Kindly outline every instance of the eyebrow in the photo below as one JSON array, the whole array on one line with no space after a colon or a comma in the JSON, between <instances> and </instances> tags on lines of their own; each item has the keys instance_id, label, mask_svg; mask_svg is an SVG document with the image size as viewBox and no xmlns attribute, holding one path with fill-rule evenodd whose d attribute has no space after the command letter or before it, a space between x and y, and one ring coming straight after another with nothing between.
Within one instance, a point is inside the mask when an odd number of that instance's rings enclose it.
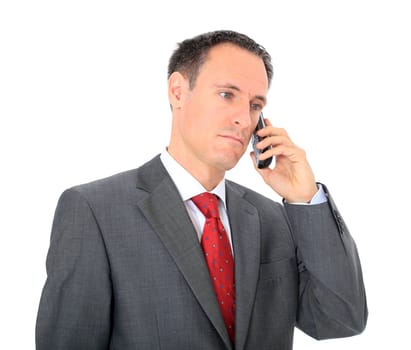
<instances>
[{"instance_id":1,"label":"eyebrow","mask_svg":"<svg viewBox=\"0 0 411 350\"><path fill-rule=\"evenodd\" d=\"M242 91L238 86L231 84L216 84L215 86L218 88L226 88L234 90L239 92L243 92ZM257 95L252 98L255 98L259 100L266 106L267 100L265 96Z\"/></svg>"}]
</instances>

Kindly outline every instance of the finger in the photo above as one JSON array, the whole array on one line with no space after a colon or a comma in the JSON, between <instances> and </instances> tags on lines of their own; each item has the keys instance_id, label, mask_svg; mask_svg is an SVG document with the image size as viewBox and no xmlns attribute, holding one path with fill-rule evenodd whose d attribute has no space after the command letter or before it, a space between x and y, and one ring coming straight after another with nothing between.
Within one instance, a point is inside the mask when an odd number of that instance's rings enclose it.
<instances>
[{"instance_id":1,"label":"finger","mask_svg":"<svg viewBox=\"0 0 411 350\"><path fill-rule=\"evenodd\" d=\"M288 137L287 137L283 135L279 136L268 136L256 144L256 147L261 150L267 147L271 146L275 146L283 144L286 145L291 146L293 145L291 141Z\"/></svg>"},{"instance_id":2,"label":"finger","mask_svg":"<svg viewBox=\"0 0 411 350\"><path fill-rule=\"evenodd\" d=\"M268 118L264 118L265 125L268 126L273 126L273 125L269 119Z\"/></svg>"},{"instance_id":3,"label":"finger","mask_svg":"<svg viewBox=\"0 0 411 350\"><path fill-rule=\"evenodd\" d=\"M257 162L256 164L254 152L250 152L250 156L254 167L256 171L257 171L264 176L266 173L271 171L272 170L268 167L269 168L262 168L262 169L257 167Z\"/></svg>"},{"instance_id":4,"label":"finger","mask_svg":"<svg viewBox=\"0 0 411 350\"><path fill-rule=\"evenodd\" d=\"M258 136L262 137L273 136L284 136L289 138L289 137L285 129L272 126L266 126L265 128L261 129L257 132Z\"/></svg>"},{"instance_id":5,"label":"finger","mask_svg":"<svg viewBox=\"0 0 411 350\"><path fill-rule=\"evenodd\" d=\"M267 150L267 152L271 153L272 156L276 156L277 157L281 156L285 157L291 161L294 162L305 161L306 157L305 151L302 149L293 145L289 146L285 145L282 144L271 148L270 150ZM266 152L262 153L267 157L269 157L269 154L265 155Z\"/></svg>"},{"instance_id":6,"label":"finger","mask_svg":"<svg viewBox=\"0 0 411 350\"><path fill-rule=\"evenodd\" d=\"M264 160L270 157L278 157L282 156L287 158L288 159L293 162L303 161L306 157L305 151L302 149L294 145L291 145L279 144L268 149L259 155L259 160Z\"/></svg>"}]
</instances>

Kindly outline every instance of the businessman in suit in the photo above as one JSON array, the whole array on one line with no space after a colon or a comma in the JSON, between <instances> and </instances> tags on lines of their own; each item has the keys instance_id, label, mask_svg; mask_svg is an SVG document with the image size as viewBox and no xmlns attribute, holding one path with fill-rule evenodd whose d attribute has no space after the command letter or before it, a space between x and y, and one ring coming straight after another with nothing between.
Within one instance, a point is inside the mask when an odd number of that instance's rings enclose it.
<instances>
[{"instance_id":1,"label":"businessman in suit","mask_svg":"<svg viewBox=\"0 0 411 350\"><path fill-rule=\"evenodd\" d=\"M168 95L172 113L172 130L169 144L163 153L137 169L69 189L62 194L56 209L47 261L47 280L41 297L36 326L37 350L84 349L136 349L209 350L214 349L261 350L265 349L292 350L294 326L317 339L353 336L362 332L366 325L367 309L360 263L355 244L326 186L317 183L303 150L296 146L285 131L274 126L266 119L266 127L257 132L263 140L256 146L262 150L272 146L260 156L260 161L275 156L275 165L262 169L255 167L269 187L285 199L281 204L225 178L225 172L235 166L245 151L264 105L272 76L270 57L264 48L245 35L230 31L218 31L200 35L179 44L169 61ZM203 243L208 220L214 220L221 239L224 235L227 281L230 289L228 309L223 307ZM217 206L218 215L210 219L195 202L197 195L205 196L216 195L208 198ZM231 321L226 320L226 309L230 315Z\"/></svg>"}]
</instances>

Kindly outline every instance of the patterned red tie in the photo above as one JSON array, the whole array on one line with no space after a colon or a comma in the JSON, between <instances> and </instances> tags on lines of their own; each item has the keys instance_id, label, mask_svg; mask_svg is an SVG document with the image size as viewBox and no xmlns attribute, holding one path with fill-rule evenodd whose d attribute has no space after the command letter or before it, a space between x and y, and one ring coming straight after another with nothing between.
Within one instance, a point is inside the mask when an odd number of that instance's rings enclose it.
<instances>
[{"instance_id":1,"label":"patterned red tie","mask_svg":"<svg viewBox=\"0 0 411 350\"><path fill-rule=\"evenodd\" d=\"M208 267L211 279L217 298L231 341L234 345L235 298L234 281L234 263L230 243L223 225L220 219L218 208L218 196L206 192L192 198L193 201L206 218L201 240L201 244Z\"/></svg>"}]
</instances>

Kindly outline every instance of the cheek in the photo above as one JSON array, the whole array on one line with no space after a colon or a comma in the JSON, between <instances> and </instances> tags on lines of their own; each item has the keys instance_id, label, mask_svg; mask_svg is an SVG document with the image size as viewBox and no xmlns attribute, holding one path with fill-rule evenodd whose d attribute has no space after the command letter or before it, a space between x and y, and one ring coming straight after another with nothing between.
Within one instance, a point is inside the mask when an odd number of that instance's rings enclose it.
<instances>
[{"instance_id":1,"label":"cheek","mask_svg":"<svg viewBox=\"0 0 411 350\"><path fill-rule=\"evenodd\" d=\"M254 126L250 128L246 131L247 144L248 143L249 143L251 139L252 135L253 131L254 133L255 128Z\"/></svg>"},{"instance_id":2,"label":"cheek","mask_svg":"<svg viewBox=\"0 0 411 350\"><path fill-rule=\"evenodd\" d=\"M210 143L209 136L210 132L209 130L210 126L204 119L197 117L199 116L194 114L190 114L185 116L180 122L180 126L179 126L181 138L191 147L200 149L206 146L205 145Z\"/></svg>"}]
</instances>

